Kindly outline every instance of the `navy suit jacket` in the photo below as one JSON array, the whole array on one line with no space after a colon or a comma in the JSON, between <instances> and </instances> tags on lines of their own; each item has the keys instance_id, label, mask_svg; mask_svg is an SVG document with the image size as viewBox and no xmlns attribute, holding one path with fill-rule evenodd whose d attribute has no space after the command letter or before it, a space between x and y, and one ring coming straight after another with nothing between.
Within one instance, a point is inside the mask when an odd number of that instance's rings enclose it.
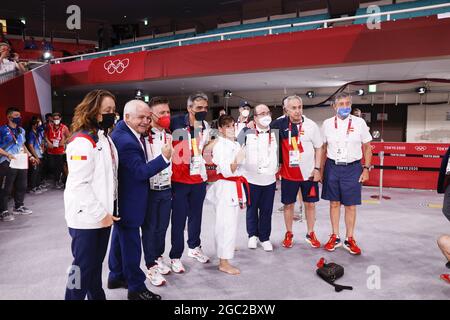
<instances>
[{"instance_id":1,"label":"navy suit jacket","mask_svg":"<svg viewBox=\"0 0 450 320\"><path fill-rule=\"evenodd\" d=\"M139 227L143 224L147 210L150 186L148 179L169 166L161 155L147 163L145 157L141 142L136 137L124 121L120 121L112 133L112 139L118 152L119 158L118 181L118 212L121 219L118 223L125 227Z\"/></svg>"}]
</instances>

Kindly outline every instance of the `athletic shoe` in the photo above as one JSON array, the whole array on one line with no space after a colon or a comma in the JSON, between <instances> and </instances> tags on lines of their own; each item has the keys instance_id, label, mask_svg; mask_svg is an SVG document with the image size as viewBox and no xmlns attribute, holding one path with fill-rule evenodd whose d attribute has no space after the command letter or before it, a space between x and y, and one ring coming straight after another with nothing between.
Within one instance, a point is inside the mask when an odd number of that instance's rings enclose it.
<instances>
[{"instance_id":1,"label":"athletic shoe","mask_svg":"<svg viewBox=\"0 0 450 320\"><path fill-rule=\"evenodd\" d=\"M285 234L285 237L282 243L283 247L287 248L291 248L293 245L293 233L289 231L288 230Z\"/></svg>"},{"instance_id":2,"label":"athletic shoe","mask_svg":"<svg viewBox=\"0 0 450 320\"><path fill-rule=\"evenodd\" d=\"M0 213L0 221L2 221L6 222L15 220L15 218L13 214L10 214L8 210L6 210Z\"/></svg>"},{"instance_id":3,"label":"athletic shoe","mask_svg":"<svg viewBox=\"0 0 450 320\"><path fill-rule=\"evenodd\" d=\"M163 257L159 257L155 262L157 263L159 273L163 275L169 274L171 272L171 268L165 263Z\"/></svg>"},{"instance_id":4,"label":"athletic shoe","mask_svg":"<svg viewBox=\"0 0 450 320\"><path fill-rule=\"evenodd\" d=\"M31 210L24 206L20 206L20 207L14 209L13 212L14 214L19 215L28 215L32 214L32 210Z\"/></svg>"},{"instance_id":5,"label":"athletic shoe","mask_svg":"<svg viewBox=\"0 0 450 320\"><path fill-rule=\"evenodd\" d=\"M258 242L258 238L255 236L253 236L249 238L248 243L248 248L251 249L256 249L257 247Z\"/></svg>"},{"instance_id":6,"label":"athletic shoe","mask_svg":"<svg viewBox=\"0 0 450 320\"><path fill-rule=\"evenodd\" d=\"M45 185L41 185L37 187L39 191L40 190L43 192L49 191L48 190L47 186L46 188Z\"/></svg>"},{"instance_id":7,"label":"athletic shoe","mask_svg":"<svg viewBox=\"0 0 450 320\"><path fill-rule=\"evenodd\" d=\"M307 234L305 238L305 241L311 245L311 247L316 248L320 248L321 244L316 237L315 233L314 232L310 232L312 233Z\"/></svg>"},{"instance_id":8,"label":"athletic shoe","mask_svg":"<svg viewBox=\"0 0 450 320\"><path fill-rule=\"evenodd\" d=\"M450 284L450 274L441 274L440 279L444 280L445 281Z\"/></svg>"},{"instance_id":9,"label":"athletic shoe","mask_svg":"<svg viewBox=\"0 0 450 320\"><path fill-rule=\"evenodd\" d=\"M264 250L265 251L270 252L268 251L273 251L273 246L271 242L269 241L271 240L266 240L268 241L261 242L261 244Z\"/></svg>"},{"instance_id":10,"label":"athletic shoe","mask_svg":"<svg viewBox=\"0 0 450 320\"><path fill-rule=\"evenodd\" d=\"M158 265L157 264L148 269L146 276L150 281L152 285L157 286L161 286L167 283L165 279L160 273L158 269Z\"/></svg>"},{"instance_id":11,"label":"athletic shoe","mask_svg":"<svg viewBox=\"0 0 450 320\"><path fill-rule=\"evenodd\" d=\"M31 195L32 194L35 195L42 194L43 192L42 190L37 187L36 187L30 190Z\"/></svg>"},{"instance_id":12,"label":"athletic shoe","mask_svg":"<svg viewBox=\"0 0 450 320\"><path fill-rule=\"evenodd\" d=\"M185 271L185 269L180 259L171 259L171 268L174 273L184 273Z\"/></svg>"},{"instance_id":13,"label":"athletic shoe","mask_svg":"<svg viewBox=\"0 0 450 320\"><path fill-rule=\"evenodd\" d=\"M204 254L200 246L193 249L189 249L188 252L188 256L195 259L200 262L202 263L206 263L209 262L209 257Z\"/></svg>"},{"instance_id":14,"label":"athletic shoe","mask_svg":"<svg viewBox=\"0 0 450 320\"><path fill-rule=\"evenodd\" d=\"M161 296L152 292L147 289L143 290L145 291L137 292L128 292L128 300L161 300Z\"/></svg>"},{"instance_id":15,"label":"athletic shoe","mask_svg":"<svg viewBox=\"0 0 450 320\"><path fill-rule=\"evenodd\" d=\"M357 246L356 241L352 238L354 237L350 237L344 241L344 248L354 255L360 255L361 253L361 249Z\"/></svg>"},{"instance_id":16,"label":"athletic shoe","mask_svg":"<svg viewBox=\"0 0 450 320\"><path fill-rule=\"evenodd\" d=\"M335 249L342 246L341 240L340 239L337 235L333 234L330 237L329 241L325 244L324 249L331 252L335 251Z\"/></svg>"}]
</instances>

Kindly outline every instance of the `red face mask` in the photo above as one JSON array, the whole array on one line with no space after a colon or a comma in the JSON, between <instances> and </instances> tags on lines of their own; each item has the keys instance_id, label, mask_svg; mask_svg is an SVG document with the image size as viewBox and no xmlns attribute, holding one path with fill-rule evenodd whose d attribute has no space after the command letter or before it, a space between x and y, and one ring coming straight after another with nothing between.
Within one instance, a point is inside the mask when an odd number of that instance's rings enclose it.
<instances>
[{"instance_id":1,"label":"red face mask","mask_svg":"<svg viewBox=\"0 0 450 320\"><path fill-rule=\"evenodd\" d=\"M159 117L156 123L160 126L165 129L169 129L170 125L170 116L161 116L163 117Z\"/></svg>"}]
</instances>

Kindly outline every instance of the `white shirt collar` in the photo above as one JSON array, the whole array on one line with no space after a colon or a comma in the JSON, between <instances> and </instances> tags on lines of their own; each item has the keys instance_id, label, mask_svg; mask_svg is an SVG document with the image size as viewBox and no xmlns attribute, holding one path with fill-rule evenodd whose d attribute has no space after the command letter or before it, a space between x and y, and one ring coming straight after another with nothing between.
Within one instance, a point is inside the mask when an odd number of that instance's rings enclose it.
<instances>
[{"instance_id":1,"label":"white shirt collar","mask_svg":"<svg viewBox=\"0 0 450 320\"><path fill-rule=\"evenodd\" d=\"M141 135L142 134L140 134L129 126L126 122L125 123L127 126L132 132L136 137L138 140L139 141L140 141Z\"/></svg>"}]
</instances>

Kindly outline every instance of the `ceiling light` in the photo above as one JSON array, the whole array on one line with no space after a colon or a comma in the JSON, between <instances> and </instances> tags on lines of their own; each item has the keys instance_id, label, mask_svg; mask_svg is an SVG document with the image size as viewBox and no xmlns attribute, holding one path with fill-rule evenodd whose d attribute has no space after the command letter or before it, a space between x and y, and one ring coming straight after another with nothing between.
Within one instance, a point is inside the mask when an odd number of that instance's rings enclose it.
<instances>
[{"instance_id":1,"label":"ceiling light","mask_svg":"<svg viewBox=\"0 0 450 320\"><path fill-rule=\"evenodd\" d=\"M358 89L357 92L356 92L358 96L363 96L365 94L365 90L363 89Z\"/></svg>"},{"instance_id":2,"label":"ceiling light","mask_svg":"<svg viewBox=\"0 0 450 320\"><path fill-rule=\"evenodd\" d=\"M313 91L307 91L306 94L307 97L311 99L315 97L315 92Z\"/></svg>"},{"instance_id":3,"label":"ceiling light","mask_svg":"<svg viewBox=\"0 0 450 320\"><path fill-rule=\"evenodd\" d=\"M416 92L420 95L422 95L426 93L428 92L426 91L428 91L426 87L418 87L420 88L416 88Z\"/></svg>"}]
</instances>

